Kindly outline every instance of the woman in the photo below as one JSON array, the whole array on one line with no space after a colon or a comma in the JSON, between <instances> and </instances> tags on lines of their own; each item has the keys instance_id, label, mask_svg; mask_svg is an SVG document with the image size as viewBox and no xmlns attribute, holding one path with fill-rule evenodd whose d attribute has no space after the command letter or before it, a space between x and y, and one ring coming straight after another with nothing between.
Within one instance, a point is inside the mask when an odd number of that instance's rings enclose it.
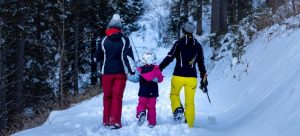
<instances>
[{"instance_id":1,"label":"woman","mask_svg":"<svg viewBox=\"0 0 300 136\"><path fill-rule=\"evenodd\" d=\"M171 50L161 63L159 67L162 70L172 62L175 57L176 59L176 64L173 75L171 83L171 93L170 95L172 110L174 116L174 120L180 120L183 115L184 109L181 103L180 98L180 91L184 86L185 92L185 111L184 115L187 123L189 127L193 127L194 124L195 114L194 98L197 84L196 62L200 71L200 75L202 79L201 82L201 86L207 86L206 73L206 69L204 63L203 50L201 46L194 37L193 33L195 30L195 26L191 23L187 22L189 23L185 23L182 29L183 33L184 34L182 38L175 42Z\"/></svg>"},{"instance_id":2,"label":"woman","mask_svg":"<svg viewBox=\"0 0 300 136\"><path fill-rule=\"evenodd\" d=\"M134 61L133 53L130 44L129 39L122 32L122 21L118 14L114 14L112 19L109 24L106 30L106 36L100 40L98 45L96 54L97 56L97 62L100 62L102 78L102 84L104 97L103 100L104 109L103 112L103 125L112 129L118 129L122 127L121 123L122 103L123 94L126 84L127 77L126 74L130 74L133 75L134 73L133 69L130 66L129 60Z\"/></svg>"}]
</instances>

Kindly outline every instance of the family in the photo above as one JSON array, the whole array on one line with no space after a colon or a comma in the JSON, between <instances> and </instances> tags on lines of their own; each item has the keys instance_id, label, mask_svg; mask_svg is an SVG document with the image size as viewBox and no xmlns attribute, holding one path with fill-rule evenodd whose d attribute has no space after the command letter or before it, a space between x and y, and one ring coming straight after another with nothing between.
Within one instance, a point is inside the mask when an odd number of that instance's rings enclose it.
<instances>
[{"instance_id":1,"label":"family","mask_svg":"<svg viewBox=\"0 0 300 136\"><path fill-rule=\"evenodd\" d=\"M182 29L183 35L179 40L175 42L168 54L159 65L155 65L156 56L154 52L150 51L145 52L142 57L142 65L136 68L131 67L130 61L134 61L134 57L131 45L127 36L122 33L122 20L118 14L114 14L105 32L106 36L99 41L96 53L98 63L100 63L102 76L103 100L103 104L104 108L103 113L103 126L113 129L118 129L122 127L121 121L122 107L122 99L127 80L134 82L139 83L138 102L136 116L138 119L138 124L142 125L147 116L148 126L152 128L156 125L156 100L159 95L158 90L158 83L163 81L162 71L176 58L176 64L171 81L171 90L170 97L173 116L175 121L180 121L183 119L191 129L194 125L195 115L195 105L194 103L195 93L197 86L197 74L196 65L198 65L198 69L201 77L200 86L208 86L206 70L204 63L203 50L200 44L193 35L196 28L192 23L188 22L183 25ZM180 99L180 92L183 87L184 89L185 101L183 106Z\"/></svg>"}]
</instances>

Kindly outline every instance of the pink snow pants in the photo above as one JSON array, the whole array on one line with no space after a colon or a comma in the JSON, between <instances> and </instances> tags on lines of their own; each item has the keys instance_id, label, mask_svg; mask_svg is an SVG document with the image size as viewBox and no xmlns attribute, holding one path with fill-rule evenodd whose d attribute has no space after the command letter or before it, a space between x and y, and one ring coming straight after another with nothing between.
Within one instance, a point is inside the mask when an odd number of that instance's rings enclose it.
<instances>
[{"instance_id":1,"label":"pink snow pants","mask_svg":"<svg viewBox=\"0 0 300 136\"><path fill-rule=\"evenodd\" d=\"M137 112L136 117L138 117L139 113L143 111L146 111L146 108L148 113L147 115L147 119L149 123L149 125L156 125L156 102L157 98L155 97L151 98L143 97L139 97L137 109Z\"/></svg>"},{"instance_id":2,"label":"pink snow pants","mask_svg":"<svg viewBox=\"0 0 300 136\"><path fill-rule=\"evenodd\" d=\"M102 76L102 80L103 94L104 94L103 99L104 110L103 111L103 124L106 125L119 125L121 128L121 120L122 106L122 102L123 94L126 84L126 82L127 78L125 74L105 74Z\"/></svg>"}]
</instances>

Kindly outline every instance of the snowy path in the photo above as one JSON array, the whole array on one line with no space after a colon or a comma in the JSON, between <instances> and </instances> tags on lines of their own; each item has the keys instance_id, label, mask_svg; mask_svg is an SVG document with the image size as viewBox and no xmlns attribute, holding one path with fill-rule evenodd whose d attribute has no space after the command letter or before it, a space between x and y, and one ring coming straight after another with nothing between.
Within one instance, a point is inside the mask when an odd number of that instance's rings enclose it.
<instances>
[{"instance_id":1,"label":"snowy path","mask_svg":"<svg viewBox=\"0 0 300 136\"><path fill-rule=\"evenodd\" d=\"M201 128L199 116L197 116L196 121L195 129L190 129L184 124L174 124L172 116L169 97L170 87L170 79L171 75L166 75L164 82L160 84L160 97L158 98L157 109L157 117L158 125L153 128L149 128L146 121L142 126L137 126L137 120L135 117L136 107L138 98L137 94L138 90L138 84L128 82L124 95L123 102L122 122L123 126L120 130L110 130L101 126L102 120L102 109L103 111L102 102L102 94L92 99L75 106L67 110L61 111L52 112L48 120L43 126L28 130L14 135L17 136L26 135L39 136L43 135L56 136L99 136L108 135L106 136L115 135L138 135L143 136L164 135L162 136L171 135L173 136L178 135L198 135L198 131L200 130L204 132L207 131L205 128ZM196 108L201 107L198 101L196 101ZM168 73L172 67L171 65L164 73ZM196 96L200 96L200 91L198 91Z\"/></svg>"}]
</instances>

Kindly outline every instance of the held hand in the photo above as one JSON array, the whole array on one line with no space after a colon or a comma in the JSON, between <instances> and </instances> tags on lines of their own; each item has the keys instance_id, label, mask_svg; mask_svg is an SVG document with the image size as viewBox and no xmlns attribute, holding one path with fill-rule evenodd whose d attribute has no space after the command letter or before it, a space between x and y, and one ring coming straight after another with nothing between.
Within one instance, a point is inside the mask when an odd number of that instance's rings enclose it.
<instances>
[{"instance_id":1,"label":"held hand","mask_svg":"<svg viewBox=\"0 0 300 136\"><path fill-rule=\"evenodd\" d=\"M158 83L158 78L155 77L152 81Z\"/></svg>"},{"instance_id":2,"label":"held hand","mask_svg":"<svg viewBox=\"0 0 300 136\"><path fill-rule=\"evenodd\" d=\"M134 74L132 74L128 75L127 79L132 82L135 83L139 82L139 74L138 76L137 72Z\"/></svg>"},{"instance_id":3,"label":"held hand","mask_svg":"<svg viewBox=\"0 0 300 136\"><path fill-rule=\"evenodd\" d=\"M136 63L137 68L138 67L141 67L143 64L141 60L138 60Z\"/></svg>"}]
</instances>

